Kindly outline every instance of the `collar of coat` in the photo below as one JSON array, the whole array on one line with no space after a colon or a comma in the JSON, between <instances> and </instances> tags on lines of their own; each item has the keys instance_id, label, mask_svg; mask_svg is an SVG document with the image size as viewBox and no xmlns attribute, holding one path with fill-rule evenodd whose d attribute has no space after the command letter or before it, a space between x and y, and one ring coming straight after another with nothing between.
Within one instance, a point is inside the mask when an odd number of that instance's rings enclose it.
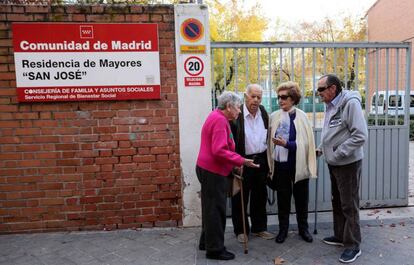
<instances>
[{"instance_id":1,"label":"collar of coat","mask_svg":"<svg viewBox=\"0 0 414 265\"><path fill-rule=\"evenodd\" d=\"M245 144L244 123L244 111L243 113L244 108L244 104L240 106L241 112L236 120L231 122L230 123L236 146L236 152L243 156L245 156ZM259 107L264 124L265 129L268 129L269 117L268 113L263 105L259 105Z\"/></svg>"}]
</instances>

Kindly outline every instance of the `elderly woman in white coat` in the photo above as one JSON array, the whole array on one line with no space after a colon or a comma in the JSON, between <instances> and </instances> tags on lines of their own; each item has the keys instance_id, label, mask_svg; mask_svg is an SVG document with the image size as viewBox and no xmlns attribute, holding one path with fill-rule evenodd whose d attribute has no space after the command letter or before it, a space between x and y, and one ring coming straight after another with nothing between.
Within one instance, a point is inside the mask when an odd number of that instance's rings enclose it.
<instances>
[{"instance_id":1,"label":"elderly woman in white coat","mask_svg":"<svg viewBox=\"0 0 414 265\"><path fill-rule=\"evenodd\" d=\"M298 84L292 81L288 81L279 85L276 90L280 107L278 111L273 112L270 117L268 149L268 159L270 171L270 177L276 186L277 196L279 227L279 232L275 240L278 243L283 243L287 237L289 225L289 218L291 207L291 197L294 196L299 235L307 242L314 241L308 229L309 178L316 177L316 160L314 136L312 127L305 113L301 110L294 107L299 103L301 96L300 90Z\"/></svg>"}]
</instances>

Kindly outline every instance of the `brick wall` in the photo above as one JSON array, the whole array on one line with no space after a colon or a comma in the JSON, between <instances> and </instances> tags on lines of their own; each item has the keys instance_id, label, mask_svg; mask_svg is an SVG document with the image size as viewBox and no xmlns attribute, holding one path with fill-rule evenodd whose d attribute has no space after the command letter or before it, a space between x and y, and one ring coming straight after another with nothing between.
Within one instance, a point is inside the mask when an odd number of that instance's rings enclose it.
<instances>
[{"instance_id":1,"label":"brick wall","mask_svg":"<svg viewBox=\"0 0 414 265\"><path fill-rule=\"evenodd\" d=\"M179 147L174 35L174 6L107 6L103 5L81 6L42 6L0 5L0 233L36 231L131 228L182 225L182 195ZM38 103L17 103L11 26L11 22L47 22L158 23L159 30L161 81L161 100L126 101Z\"/></svg>"},{"instance_id":2,"label":"brick wall","mask_svg":"<svg viewBox=\"0 0 414 265\"><path fill-rule=\"evenodd\" d=\"M367 11L368 23L368 41L373 42L409 42L413 43L414 37L414 16L412 15L414 11L414 1L410 0L379 0ZM395 90L396 84L396 74L395 65L396 57L395 53L390 53L390 60L389 87ZM386 76L386 68L385 63L382 63L379 70L379 85L380 89L385 89L387 86L385 78ZM405 87L405 68L400 68L400 89ZM411 67L411 90L414 90L414 67ZM381 62L385 62L385 50L380 56ZM401 61L405 60L405 52L400 52ZM375 66L370 71L371 76L374 76L375 72ZM411 58L414 58L414 48L411 51ZM374 53L372 55L371 61L375 60ZM372 80L371 84L375 84L376 80Z\"/></svg>"}]
</instances>

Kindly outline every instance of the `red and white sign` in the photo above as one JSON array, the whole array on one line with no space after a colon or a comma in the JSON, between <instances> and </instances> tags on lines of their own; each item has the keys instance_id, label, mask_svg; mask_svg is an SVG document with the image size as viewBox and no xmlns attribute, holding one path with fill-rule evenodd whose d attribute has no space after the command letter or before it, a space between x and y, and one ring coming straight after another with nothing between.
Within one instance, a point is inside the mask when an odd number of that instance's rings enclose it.
<instances>
[{"instance_id":1,"label":"red and white sign","mask_svg":"<svg viewBox=\"0 0 414 265\"><path fill-rule=\"evenodd\" d=\"M187 74L191 76L189 77L184 77L184 86L186 87L203 86L205 85L204 78L203 76L199 76L203 73L204 68L204 64L202 60L199 57L195 56L190 56L185 60L184 65L184 69Z\"/></svg>"},{"instance_id":2,"label":"red and white sign","mask_svg":"<svg viewBox=\"0 0 414 265\"><path fill-rule=\"evenodd\" d=\"M186 73L191 76L197 76L201 74L203 72L204 68L204 64L202 60L198 57L194 56L190 56L192 57L187 58L184 63L184 68Z\"/></svg>"},{"instance_id":3,"label":"red and white sign","mask_svg":"<svg viewBox=\"0 0 414 265\"><path fill-rule=\"evenodd\" d=\"M157 24L102 24L48 23L14 23L12 27L18 100L22 102L49 101L119 100L146 99L160 99L160 69L158 35Z\"/></svg>"},{"instance_id":4,"label":"red and white sign","mask_svg":"<svg viewBox=\"0 0 414 265\"><path fill-rule=\"evenodd\" d=\"M186 87L191 86L203 86L205 85L204 81L204 77L185 77L185 85Z\"/></svg>"}]
</instances>

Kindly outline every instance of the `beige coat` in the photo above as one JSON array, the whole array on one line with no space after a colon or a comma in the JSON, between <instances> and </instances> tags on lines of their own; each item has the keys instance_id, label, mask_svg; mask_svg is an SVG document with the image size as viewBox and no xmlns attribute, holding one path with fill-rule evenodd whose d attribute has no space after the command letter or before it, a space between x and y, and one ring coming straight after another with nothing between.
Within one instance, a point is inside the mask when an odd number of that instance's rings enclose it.
<instances>
[{"instance_id":1,"label":"beige coat","mask_svg":"<svg viewBox=\"0 0 414 265\"><path fill-rule=\"evenodd\" d=\"M296 108L296 116L294 123L296 130L296 144L297 148L296 155L296 168L295 183L301 180L311 178L317 178L316 167L316 161L315 144L313 131L305 112ZM267 156L268 160L270 178L273 178L274 166L273 154L274 150L274 145L272 141L281 119L282 110L279 110L272 113L269 120L269 127L268 131L269 135L268 140Z\"/></svg>"}]
</instances>

